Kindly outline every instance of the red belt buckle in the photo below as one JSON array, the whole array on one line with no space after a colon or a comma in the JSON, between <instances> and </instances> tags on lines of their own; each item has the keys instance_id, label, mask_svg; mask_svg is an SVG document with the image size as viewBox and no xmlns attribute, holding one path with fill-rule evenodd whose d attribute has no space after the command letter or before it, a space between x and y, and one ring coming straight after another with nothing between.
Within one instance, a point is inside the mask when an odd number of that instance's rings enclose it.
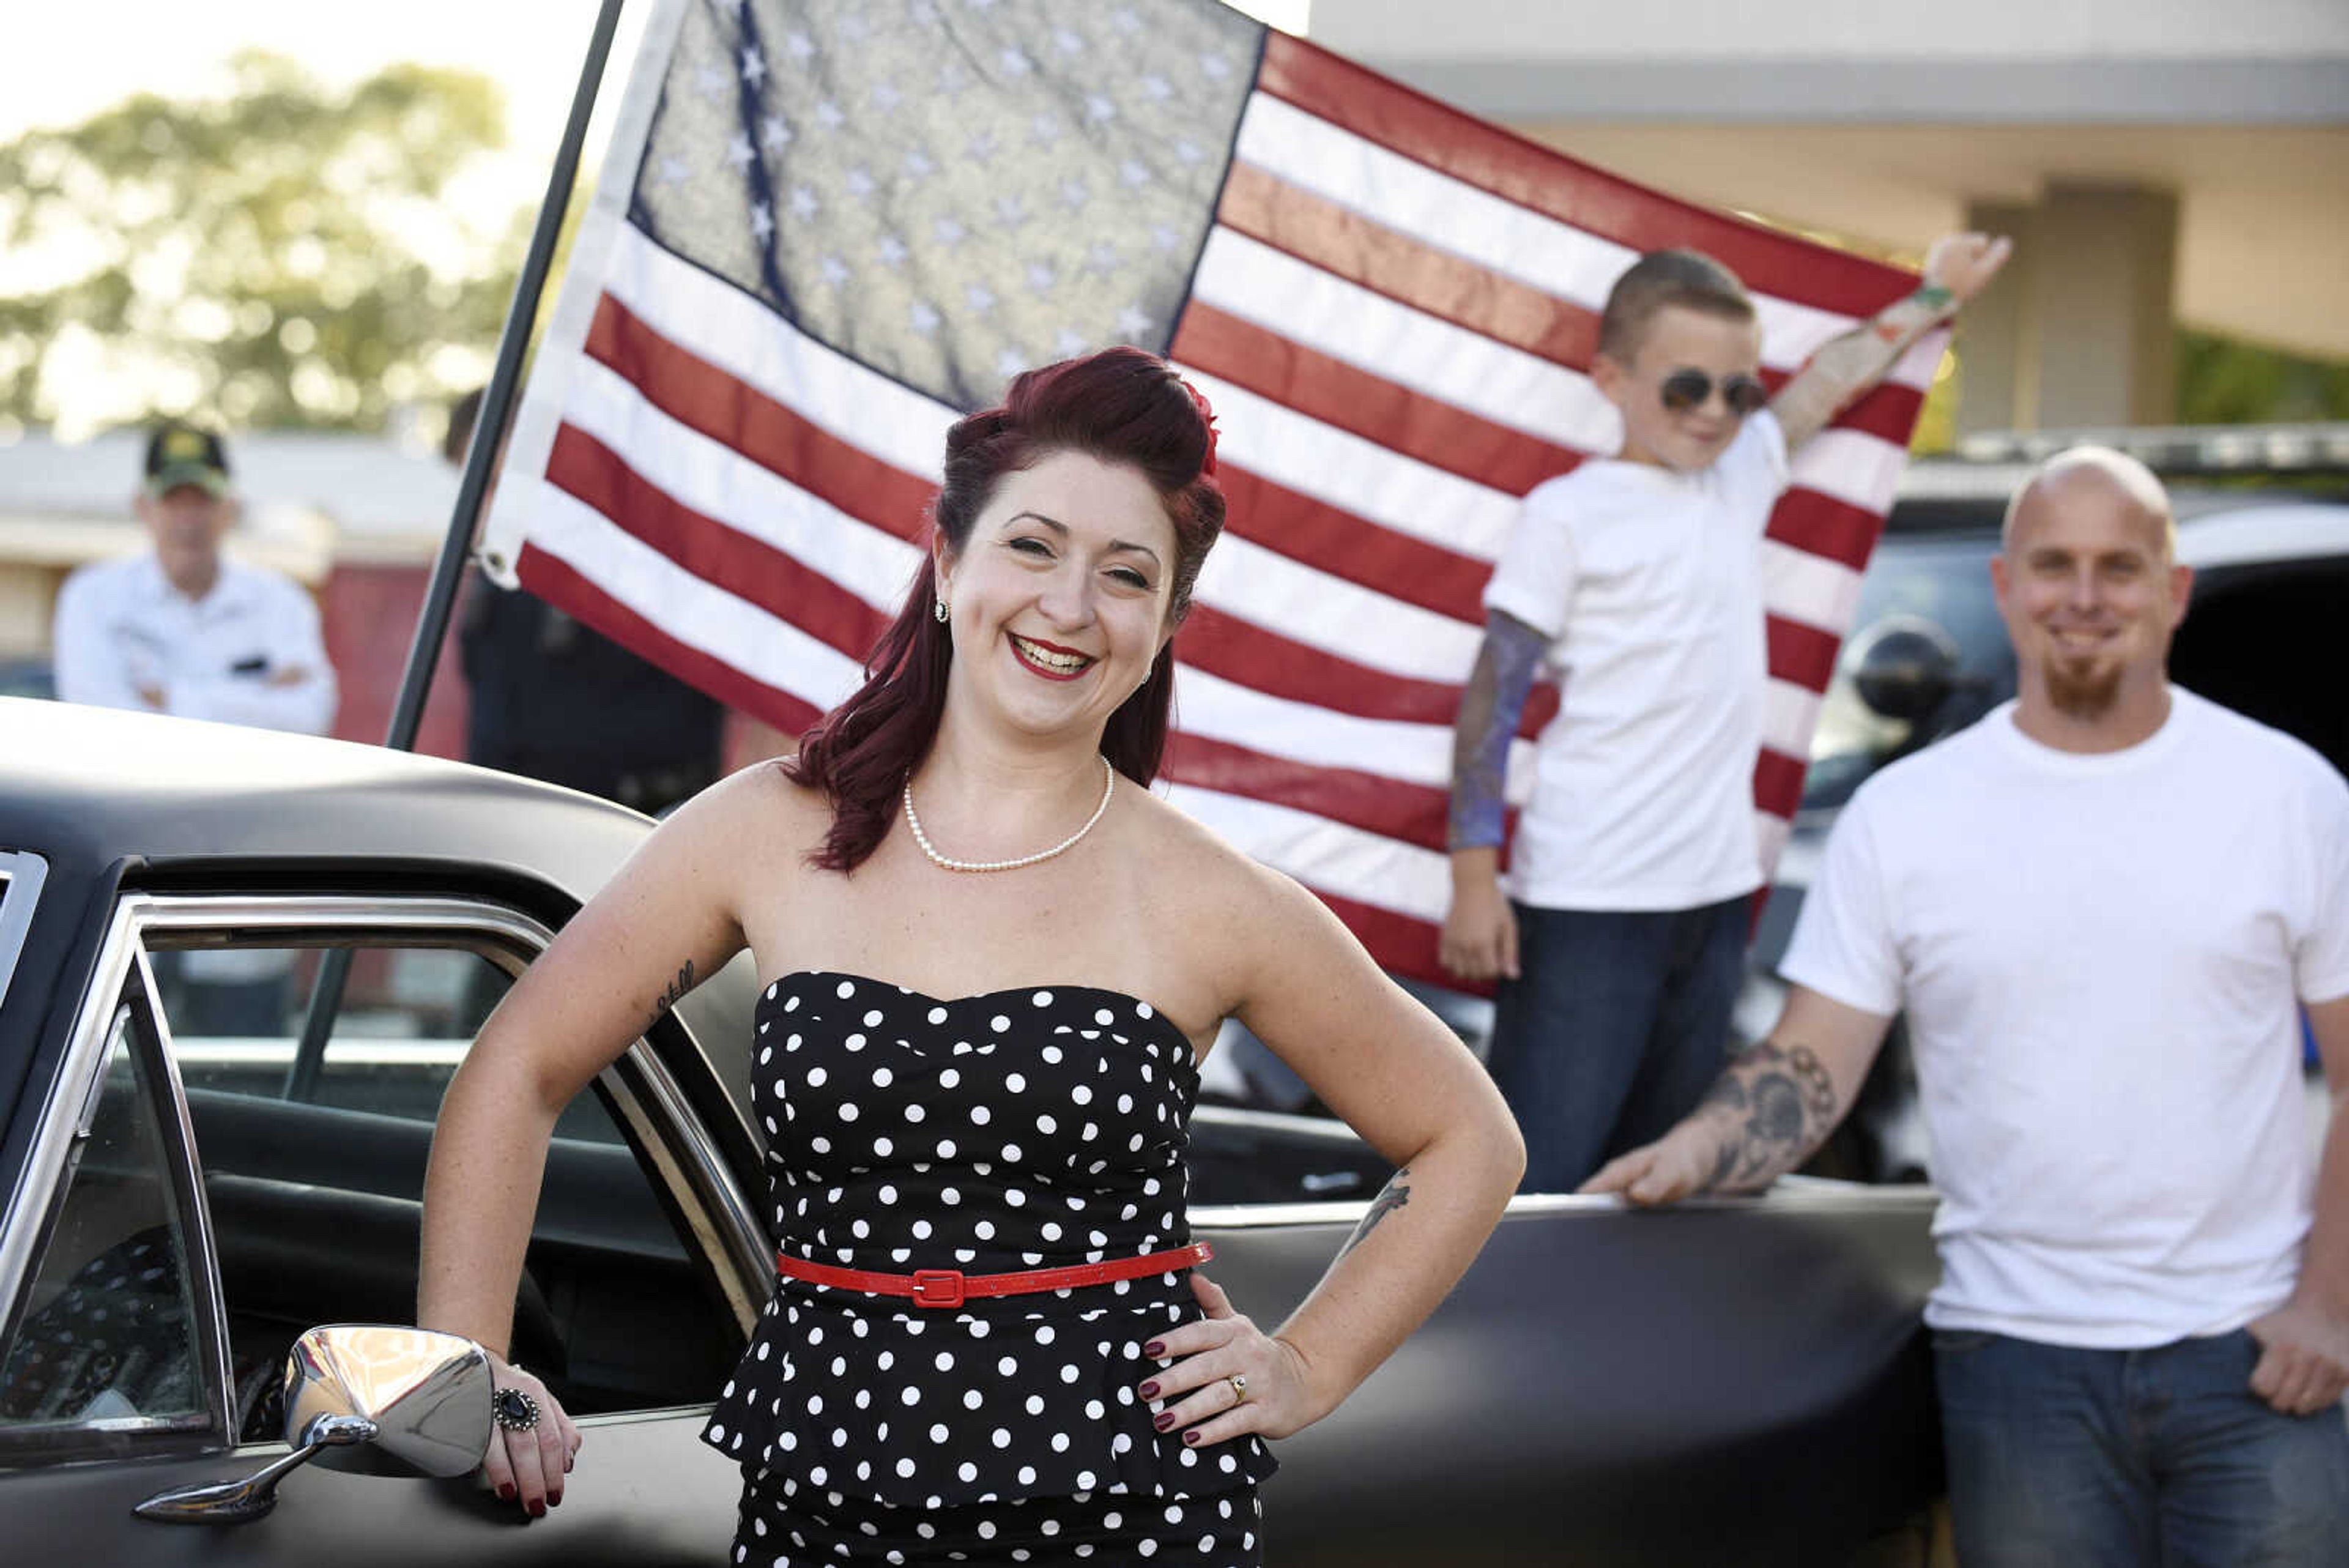
<instances>
[{"instance_id":1,"label":"red belt buckle","mask_svg":"<svg viewBox=\"0 0 2349 1568\"><path fill-rule=\"evenodd\" d=\"M926 1308L951 1309L960 1307L965 1303L965 1277L961 1272L953 1270L916 1270L912 1275L912 1298L916 1305Z\"/></svg>"}]
</instances>

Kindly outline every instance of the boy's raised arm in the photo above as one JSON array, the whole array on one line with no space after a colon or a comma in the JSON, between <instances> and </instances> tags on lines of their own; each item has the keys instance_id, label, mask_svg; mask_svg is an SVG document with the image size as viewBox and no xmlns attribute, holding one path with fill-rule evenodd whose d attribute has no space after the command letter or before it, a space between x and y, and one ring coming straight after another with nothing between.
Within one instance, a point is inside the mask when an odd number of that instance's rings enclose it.
<instances>
[{"instance_id":1,"label":"boy's raised arm","mask_svg":"<svg viewBox=\"0 0 2349 1568\"><path fill-rule=\"evenodd\" d=\"M1940 238L1928 253L1922 286L1848 332L1826 343L1780 389L1770 404L1791 452L1816 434L1849 401L1877 383L1916 339L1953 315L1995 276L2012 251L2010 239L1960 232Z\"/></svg>"}]
</instances>

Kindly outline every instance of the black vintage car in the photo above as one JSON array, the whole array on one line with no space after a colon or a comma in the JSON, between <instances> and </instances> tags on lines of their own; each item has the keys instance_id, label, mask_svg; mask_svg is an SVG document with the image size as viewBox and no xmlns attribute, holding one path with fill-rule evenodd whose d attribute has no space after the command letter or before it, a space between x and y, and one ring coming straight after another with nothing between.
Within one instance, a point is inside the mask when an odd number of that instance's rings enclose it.
<instances>
[{"instance_id":1,"label":"black vintage car","mask_svg":"<svg viewBox=\"0 0 2349 1568\"><path fill-rule=\"evenodd\" d=\"M209 1529L134 1517L134 1506L167 1489L249 1474L285 1454L287 1347L315 1324L406 1322L412 1314L419 1190L438 1095L481 1020L515 974L649 830L646 818L585 796L468 767L356 745L7 698L0 702L0 1554L20 1563L709 1563L727 1559L738 1478L696 1433L773 1281L747 1080L753 975L738 960L655 1025L561 1118L516 1309L513 1351L580 1415L588 1438L562 1509L529 1522L469 1480L418 1480L311 1467L292 1475L266 1518ZM1795 1563L1914 1560L1939 1476L1918 1308L1934 1276L1928 1191L1793 1183L1765 1199L1634 1216L1602 1199L1524 1197L1436 1317L1330 1419L1281 1445L1284 1469L1267 1489L1272 1561L1280 1564ZM1344 1128L1307 1117L1209 1105L1195 1118L1192 1196L1195 1226L1218 1250L1211 1272L1248 1313L1276 1319L1308 1291L1385 1175Z\"/></svg>"}]
</instances>

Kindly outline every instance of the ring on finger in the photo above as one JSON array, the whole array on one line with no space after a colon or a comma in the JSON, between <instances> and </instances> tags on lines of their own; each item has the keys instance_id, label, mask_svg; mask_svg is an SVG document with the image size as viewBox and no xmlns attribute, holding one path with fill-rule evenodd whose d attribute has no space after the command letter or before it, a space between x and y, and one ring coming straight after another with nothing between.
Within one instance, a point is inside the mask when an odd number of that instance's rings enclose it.
<instances>
[{"instance_id":1,"label":"ring on finger","mask_svg":"<svg viewBox=\"0 0 2349 1568\"><path fill-rule=\"evenodd\" d=\"M1235 1373L1226 1376L1226 1380L1230 1386L1235 1397L1235 1405L1244 1403L1247 1397L1247 1379L1244 1374Z\"/></svg>"},{"instance_id":2,"label":"ring on finger","mask_svg":"<svg viewBox=\"0 0 2349 1568\"><path fill-rule=\"evenodd\" d=\"M528 1431L537 1428L541 1413L536 1401L529 1395L517 1387L508 1386L494 1390L492 1405L493 1420L498 1427L508 1431Z\"/></svg>"}]
</instances>

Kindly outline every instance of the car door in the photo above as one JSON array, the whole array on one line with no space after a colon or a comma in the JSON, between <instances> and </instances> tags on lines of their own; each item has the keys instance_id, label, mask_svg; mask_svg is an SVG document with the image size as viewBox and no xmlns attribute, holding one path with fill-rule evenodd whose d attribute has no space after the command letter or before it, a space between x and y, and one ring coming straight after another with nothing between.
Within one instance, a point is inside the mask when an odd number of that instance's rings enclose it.
<instances>
[{"instance_id":1,"label":"car door","mask_svg":"<svg viewBox=\"0 0 2349 1568\"><path fill-rule=\"evenodd\" d=\"M640 1042L560 1119L517 1304L514 1353L576 1410L586 1438L563 1507L528 1523L478 1487L304 1469L289 1478L270 1517L225 1530L141 1521L130 1506L166 1487L249 1473L284 1452L270 1402L291 1336L315 1323L412 1318L418 1199L438 1095L489 1008L548 934L527 914L479 899L407 890L378 896L129 894L116 901L44 1106L37 1147L0 1236L0 1286L9 1293L0 1354L0 1537L16 1561L721 1562L740 1483L732 1467L697 1440L703 1417L771 1284L767 1247L740 1180L692 1110L710 1091L677 1075L700 1059L687 1040ZM340 969L340 995L311 1018L320 972Z\"/></svg>"}]
</instances>

